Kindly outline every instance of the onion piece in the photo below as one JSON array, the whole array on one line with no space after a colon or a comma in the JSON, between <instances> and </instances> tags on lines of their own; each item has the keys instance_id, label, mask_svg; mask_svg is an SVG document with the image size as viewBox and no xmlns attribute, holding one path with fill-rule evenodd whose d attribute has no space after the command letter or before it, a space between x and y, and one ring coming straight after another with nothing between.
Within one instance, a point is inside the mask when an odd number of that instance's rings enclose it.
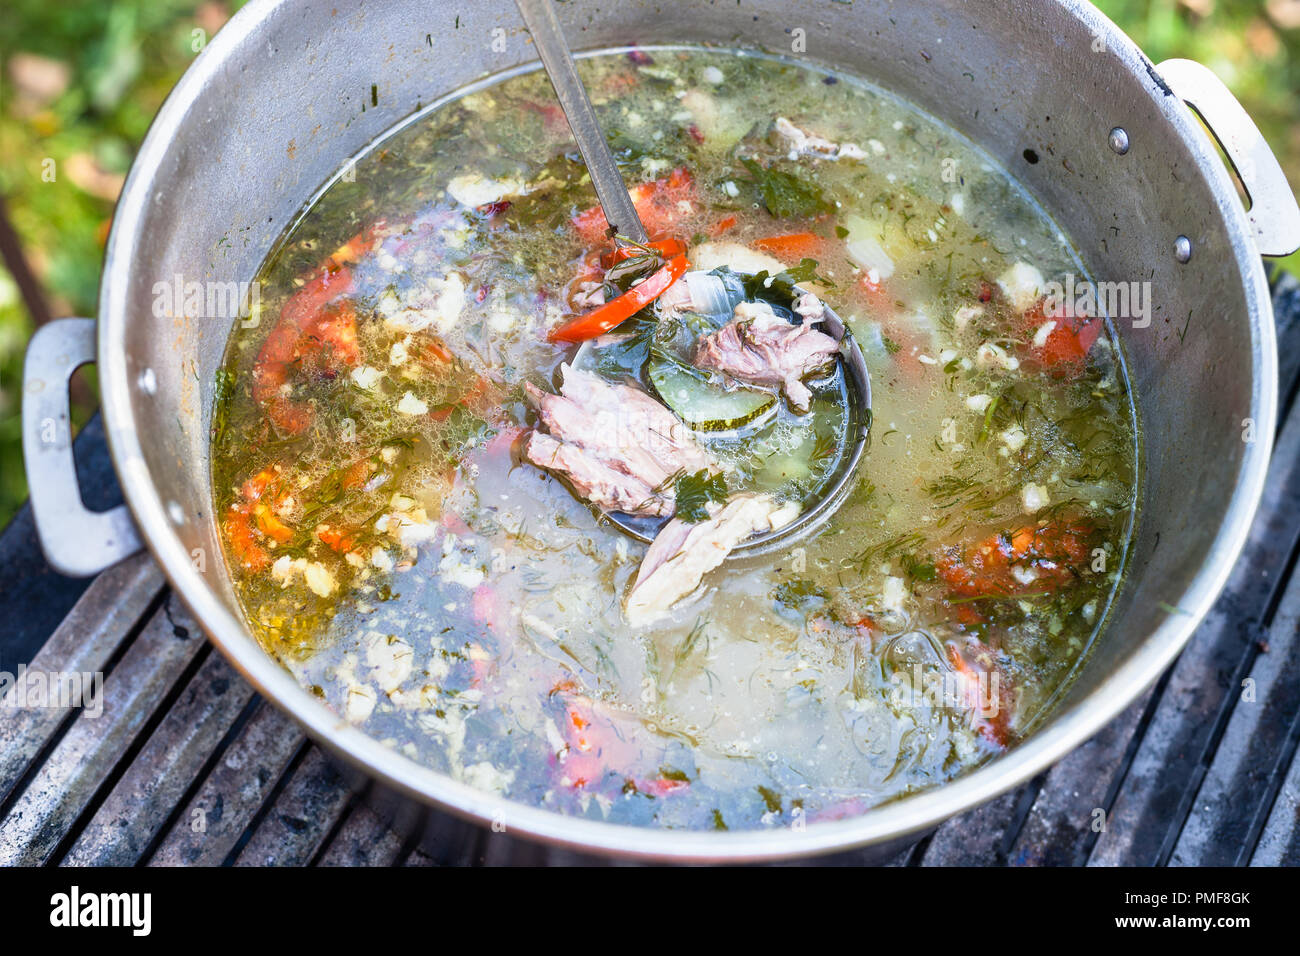
<instances>
[{"instance_id":1,"label":"onion piece","mask_svg":"<svg viewBox=\"0 0 1300 956\"><path fill-rule=\"evenodd\" d=\"M730 317L733 307L731 296L721 278L706 272L694 271L686 274L685 281L690 293L691 308L698 313L711 316Z\"/></svg>"},{"instance_id":2,"label":"onion piece","mask_svg":"<svg viewBox=\"0 0 1300 956\"><path fill-rule=\"evenodd\" d=\"M875 271L877 280L886 280L896 271L894 262L877 239L869 234L852 239L846 243L846 252L850 260L867 272Z\"/></svg>"}]
</instances>

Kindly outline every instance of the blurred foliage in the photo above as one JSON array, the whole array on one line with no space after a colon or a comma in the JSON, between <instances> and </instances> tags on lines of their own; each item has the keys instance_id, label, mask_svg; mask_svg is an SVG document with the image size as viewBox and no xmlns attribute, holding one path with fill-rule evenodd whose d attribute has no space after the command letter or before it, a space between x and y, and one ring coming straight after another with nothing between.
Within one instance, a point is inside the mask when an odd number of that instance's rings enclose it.
<instances>
[{"instance_id":1,"label":"blurred foliage","mask_svg":"<svg viewBox=\"0 0 1300 956\"><path fill-rule=\"evenodd\" d=\"M42 284L52 314L94 316L102 255L115 198L133 155L165 97L214 32L241 3L188 0L5 0L0 35L0 189L30 265ZM11 276L0 266L0 528L27 496L20 451L19 401L23 350L32 324ZM83 422L94 409L93 397L74 407L73 424Z\"/></svg>"},{"instance_id":2,"label":"blurred foliage","mask_svg":"<svg viewBox=\"0 0 1300 956\"><path fill-rule=\"evenodd\" d=\"M102 254L115 196L133 155L163 99L203 45L241 2L237 0L6 0L0 34L0 191L55 315L93 315ZM1274 145L1293 184L1300 187L1300 0L1096 0L1103 11L1134 37L1153 60L1182 55L1208 64L1230 85ZM23 349L31 324L12 279L0 267L0 527L25 497L19 446L18 401ZM93 408L86 402L75 410L74 421L83 421ZM1300 258L1292 257L1288 266L1300 272Z\"/></svg>"},{"instance_id":3,"label":"blurred foliage","mask_svg":"<svg viewBox=\"0 0 1300 956\"><path fill-rule=\"evenodd\" d=\"M1154 63L1176 56L1196 60L1211 68L1234 92L1275 151L1294 191L1300 192L1300 0L1092 0L1109 17L1127 32ZM1284 267L1300 276L1300 253L1281 261Z\"/></svg>"}]
</instances>

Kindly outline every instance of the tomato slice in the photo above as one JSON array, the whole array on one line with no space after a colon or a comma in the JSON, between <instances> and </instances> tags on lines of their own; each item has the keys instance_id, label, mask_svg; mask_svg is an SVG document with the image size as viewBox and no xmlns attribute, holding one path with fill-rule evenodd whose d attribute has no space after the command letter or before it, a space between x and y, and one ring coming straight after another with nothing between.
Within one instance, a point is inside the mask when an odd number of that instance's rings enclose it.
<instances>
[{"instance_id":1,"label":"tomato slice","mask_svg":"<svg viewBox=\"0 0 1300 956\"><path fill-rule=\"evenodd\" d=\"M661 295L686 272L688 265L685 256L677 255L649 277L620 296L590 312L576 318L553 330L548 337L550 341L574 343L585 341L606 333L647 306Z\"/></svg>"},{"instance_id":2,"label":"tomato slice","mask_svg":"<svg viewBox=\"0 0 1300 956\"><path fill-rule=\"evenodd\" d=\"M1051 522L1044 526L1026 525L1008 532L994 534L966 549L950 548L936 560L936 569L952 595L969 598L1056 589L1070 582L1086 564L1089 553L1088 539L1092 529L1081 522ZM1028 564L1035 572L1035 581L1029 585L1022 585L1012 572L1012 564Z\"/></svg>"},{"instance_id":3,"label":"tomato slice","mask_svg":"<svg viewBox=\"0 0 1300 956\"><path fill-rule=\"evenodd\" d=\"M690 172L680 166L663 178L630 186L629 191L638 214L648 234L652 236L670 231L683 216L679 203L684 201L691 202L694 197L694 181ZM577 214L572 221L580 236L590 245L601 242L606 236L609 224L601 207L596 205Z\"/></svg>"},{"instance_id":4,"label":"tomato slice","mask_svg":"<svg viewBox=\"0 0 1300 956\"><path fill-rule=\"evenodd\" d=\"M1044 366L1058 376L1077 372L1085 367L1087 355L1102 331L1102 321L1098 318L1081 319L1058 315L1046 315L1045 301L1040 301L1028 310L1024 316L1026 330L1031 336L1048 320L1055 322L1055 326L1046 336L1042 346L1032 345L1027 351Z\"/></svg>"}]
</instances>

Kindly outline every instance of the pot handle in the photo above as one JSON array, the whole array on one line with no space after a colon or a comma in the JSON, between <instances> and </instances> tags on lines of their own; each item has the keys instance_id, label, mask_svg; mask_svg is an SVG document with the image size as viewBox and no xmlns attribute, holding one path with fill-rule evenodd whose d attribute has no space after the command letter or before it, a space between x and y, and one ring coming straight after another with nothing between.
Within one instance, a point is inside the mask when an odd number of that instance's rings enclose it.
<instances>
[{"instance_id":1,"label":"pot handle","mask_svg":"<svg viewBox=\"0 0 1300 956\"><path fill-rule=\"evenodd\" d=\"M30 499L39 540L49 564L59 573L75 577L90 577L141 550L143 545L125 504L104 512L87 510L80 493L73 454L70 421L69 379L74 370L95 360L96 323L92 319L70 318L53 321L38 329L28 345L24 369L22 412L22 441Z\"/></svg>"},{"instance_id":2,"label":"pot handle","mask_svg":"<svg viewBox=\"0 0 1300 956\"><path fill-rule=\"evenodd\" d=\"M1155 68L1173 92L1197 113L1224 151L1246 190L1250 204L1246 214L1252 227L1258 252L1266 256L1286 256L1300 249L1300 207L1278 162L1253 120L1217 75L1199 62L1183 59L1169 59Z\"/></svg>"}]
</instances>

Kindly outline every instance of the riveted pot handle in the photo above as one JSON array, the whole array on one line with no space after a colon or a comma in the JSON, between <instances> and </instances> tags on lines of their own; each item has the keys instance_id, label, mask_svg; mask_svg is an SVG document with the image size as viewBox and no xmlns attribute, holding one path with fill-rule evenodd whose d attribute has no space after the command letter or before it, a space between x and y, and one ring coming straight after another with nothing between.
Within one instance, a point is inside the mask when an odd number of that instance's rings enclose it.
<instances>
[{"instance_id":1,"label":"riveted pot handle","mask_svg":"<svg viewBox=\"0 0 1300 956\"><path fill-rule=\"evenodd\" d=\"M1254 122L1219 77L1202 64L1186 59L1171 59L1160 63L1156 69L1176 95L1196 111L1227 155L1247 192L1251 204L1247 214L1259 253L1266 256L1286 256L1300 249L1300 207L1276 158Z\"/></svg>"},{"instance_id":2,"label":"riveted pot handle","mask_svg":"<svg viewBox=\"0 0 1300 956\"><path fill-rule=\"evenodd\" d=\"M126 505L99 513L86 509L80 493L73 454L70 421L69 378L75 370L95 359L95 320L71 318L47 323L33 335L26 353L22 407L23 449L31 503L41 547L50 565L61 574L77 577L91 576L141 550L142 543Z\"/></svg>"}]
</instances>

